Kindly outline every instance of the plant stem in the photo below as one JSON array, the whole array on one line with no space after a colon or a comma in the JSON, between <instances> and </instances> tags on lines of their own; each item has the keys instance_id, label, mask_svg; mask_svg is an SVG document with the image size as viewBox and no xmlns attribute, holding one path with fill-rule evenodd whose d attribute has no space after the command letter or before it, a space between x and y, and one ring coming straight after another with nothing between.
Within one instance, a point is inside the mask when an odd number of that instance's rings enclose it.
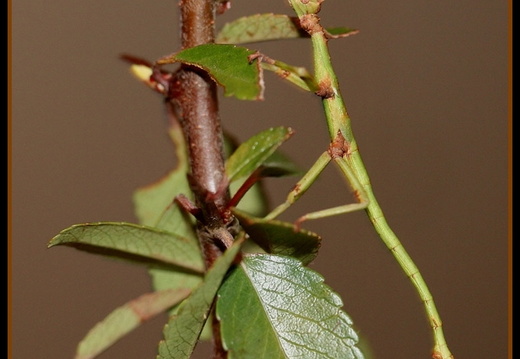
<instances>
[{"instance_id":1,"label":"plant stem","mask_svg":"<svg viewBox=\"0 0 520 359\"><path fill-rule=\"evenodd\" d=\"M183 64L175 74L170 84L168 97L175 116L181 125L188 148L189 166L189 182L195 198L195 204L201 212L198 218L199 232L206 234L200 236L207 267L211 266L222 250L207 234L209 229L222 228L226 224L221 212L229 200L229 192L226 186L223 141L223 135L218 110L217 85L206 73L194 67ZM181 0L179 4L181 25L181 45L183 49L207 43L214 42L215 0Z\"/></svg>"},{"instance_id":2,"label":"plant stem","mask_svg":"<svg viewBox=\"0 0 520 359\"><path fill-rule=\"evenodd\" d=\"M197 232L207 269L211 266L227 247L233 236L228 232L229 216L225 213L230 197L225 175L223 136L218 110L217 85L206 73L188 65L182 65L171 80L168 96L172 110L181 125L188 148L189 166L188 176L191 189L195 198L195 205L201 211L197 218ZM181 28L181 49L214 42L214 28L217 6L217 0L179 0ZM225 358L225 353L221 344L219 323L214 320L212 324L214 345L213 359Z\"/></svg>"}]
</instances>

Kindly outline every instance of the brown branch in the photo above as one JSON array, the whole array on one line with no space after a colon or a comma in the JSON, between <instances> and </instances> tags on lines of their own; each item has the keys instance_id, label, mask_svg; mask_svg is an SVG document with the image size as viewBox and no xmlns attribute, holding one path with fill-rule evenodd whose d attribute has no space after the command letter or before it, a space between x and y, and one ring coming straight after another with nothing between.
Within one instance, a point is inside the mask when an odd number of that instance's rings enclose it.
<instances>
[{"instance_id":1,"label":"brown branch","mask_svg":"<svg viewBox=\"0 0 520 359\"><path fill-rule=\"evenodd\" d=\"M223 136L218 110L217 85L204 71L188 65L182 65L172 78L168 87L168 106L181 125L188 148L188 152L190 169L188 175L190 186L195 198L195 205L198 209L197 218L197 232L207 268L211 267L214 262L230 244L236 234L236 221L230 213L228 203L230 199L225 170ZM183 49L214 42L215 22L217 11L222 11L221 1L213 0L179 0L181 27L181 45ZM214 359L226 358L226 353L222 348L219 324L215 319L212 324L214 341Z\"/></svg>"},{"instance_id":2,"label":"brown branch","mask_svg":"<svg viewBox=\"0 0 520 359\"><path fill-rule=\"evenodd\" d=\"M224 178L223 136L218 113L218 104L216 84L207 74L187 65L182 65L176 76L176 84L170 88L178 91L176 98L180 103L180 107L182 111L181 122L186 139L189 146L189 151L192 185L199 205L203 206L209 194L216 194ZM181 17L181 45L183 49L215 41L214 28L216 13L216 4L214 0L181 0L179 4ZM222 193L215 200L218 207L223 206L228 199L228 193Z\"/></svg>"},{"instance_id":3,"label":"brown branch","mask_svg":"<svg viewBox=\"0 0 520 359\"><path fill-rule=\"evenodd\" d=\"M217 85L204 71L188 65L181 65L180 69L176 72L170 83L168 97L175 116L180 122L187 145L190 165L189 179L190 187L195 197L195 205L199 208L201 213L198 219L199 235L207 266L211 266L213 262L221 253L223 249L218 238L212 238L214 230L225 228L229 223L230 217L227 212L229 197L229 191L226 183L223 144L223 135L218 110ZM179 4L181 24L181 44L183 49L207 43L214 42L214 28L217 4L215 0L181 0Z\"/></svg>"}]
</instances>

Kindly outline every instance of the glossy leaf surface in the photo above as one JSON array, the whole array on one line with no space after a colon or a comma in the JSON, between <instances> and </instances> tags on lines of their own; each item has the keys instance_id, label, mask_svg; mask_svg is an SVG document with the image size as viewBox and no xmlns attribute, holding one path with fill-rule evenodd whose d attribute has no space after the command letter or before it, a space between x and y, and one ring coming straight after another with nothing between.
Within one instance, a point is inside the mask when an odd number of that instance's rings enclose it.
<instances>
[{"instance_id":1,"label":"glossy leaf surface","mask_svg":"<svg viewBox=\"0 0 520 359\"><path fill-rule=\"evenodd\" d=\"M275 127L261 132L255 135L240 145L234 153L230 156L226 162L226 174L230 182L248 176L267 160L281 144L289 138L293 133L292 129L284 127Z\"/></svg>"},{"instance_id":2,"label":"glossy leaf surface","mask_svg":"<svg viewBox=\"0 0 520 359\"><path fill-rule=\"evenodd\" d=\"M228 359L338 359L362 359L363 355L357 346L358 337L352 326L352 322L348 316L341 308L343 304L339 296L323 283L323 278L317 273L309 269L293 258L262 254L247 256L225 281L219 291L219 298L217 302L217 315L221 322L221 332L224 346L228 351Z\"/></svg>"}]
</instances>

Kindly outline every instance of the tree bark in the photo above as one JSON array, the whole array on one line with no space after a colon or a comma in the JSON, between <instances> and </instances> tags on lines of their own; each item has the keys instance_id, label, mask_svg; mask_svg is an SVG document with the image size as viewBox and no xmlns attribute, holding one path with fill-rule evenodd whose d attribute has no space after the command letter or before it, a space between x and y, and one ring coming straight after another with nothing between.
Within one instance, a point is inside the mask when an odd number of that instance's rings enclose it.
<instances>
[{"instance_id":1,"label":"tree bark","mask_svg":"<svg viewBox=\"0 0 520 359\"><path fill-rule=\"evenodd\" d=\"M230 197L225 171L223 135L218 109L217 85L206 73L197 68L183 64L175 73L169 85L168 105L181 125L188 148L189 164L188 180L195 199L197 226L197 232L207 268L211 267L214 262L231 243L236 233L233 229L236 223L228 208ZM181 49L214 42L215 20L219 4L218 0L179 0L181 28ZM226 354L221 345L219 323L213 318L214 359L226 358Z\"/></svg>"}]
</instances>

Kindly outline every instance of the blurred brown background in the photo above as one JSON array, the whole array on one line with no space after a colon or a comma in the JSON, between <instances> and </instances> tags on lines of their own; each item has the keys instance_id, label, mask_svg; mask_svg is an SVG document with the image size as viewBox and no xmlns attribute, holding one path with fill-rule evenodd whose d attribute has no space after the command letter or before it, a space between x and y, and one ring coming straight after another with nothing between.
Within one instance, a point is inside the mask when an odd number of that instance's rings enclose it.
<instances>
[{"instance_id":1,"label":"blurred brown background","mask_svg":"<svg viewBox=\"0 0 520 359\"><path fill-rule=\"evenodd\" d=\"M457 359L506 358L508 339L508 18L507 1L364 1L326 0L321 13L323 26L349 26L361 30L356 36L330 42L330 48L357 139L373 185L388 220L425 277L444 322L446 338ZM82 1L74 0L32 1L12 0L12 105L11 300L11 358L71 359L78 342L92 326L119 305L151 289L146 269L63 247L46 250L47 240L72 224L93 221L134 221L131 192L160 178L176 163L167 135L160 97L137 82L117 56L124 51L152 60L178 50L177 1ZM363 211L307 223L307 227L323 235L323 247L312 267L324 275L327 283L343 297L345 308L373 349L374 358L429 358L432 341L422 305L412 286L374 232ZM270 126L288 125L297 132L282 148L302 166L307 168L327 146L327 133L319 100L268 73L264 102L242 102L227 97L221 100L221 116L225 127L242 140ZM345 183L331 166L303 199L282 217L291 220L303 213L353 201ZM143 325L99 358L154 359L165 317L161 316ZM248 46L288 63L312 67L309 41L297 40ZM257 1L235 1L217 25L243 15L267 12L293 14L285 0ZM267 182L273 204L281 202L296 178ZM205 346L199 347L196 358L208 358Z\"/></svg>"}]
</instances>

